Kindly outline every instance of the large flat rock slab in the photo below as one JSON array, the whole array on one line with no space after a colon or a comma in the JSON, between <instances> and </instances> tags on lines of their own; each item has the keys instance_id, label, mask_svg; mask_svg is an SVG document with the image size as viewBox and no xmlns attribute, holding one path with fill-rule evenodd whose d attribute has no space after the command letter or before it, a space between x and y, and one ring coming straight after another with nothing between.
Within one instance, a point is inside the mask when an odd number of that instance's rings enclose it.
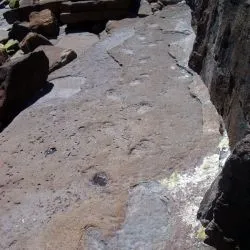
<instances>
[{"instance_id":1,"label":"large flat rock slab","mask_svg":"<svg viewBox=\"0 0 250 250\"><path fill-rule=\"evenodd\" d=\"M161 12L143 19L125 20L126 26L120 21L118 26L79 54L77 59L52 74L49 79L53 87L50 93L20 114L0 136L0 153L1 157L0 178L1 187L0 220L1 248L6 249L91 249L143 249L148 250L157 249L210 249L202 244L202 240L199 236L202 228L195 218L199 203L205 190L219 170L219 161L221 148L218 117L209 99L208 90L187 67L188 55L191 49L194 36L190 23L191 16L189 8L184 4L170 6ZM62 36L57 44L70 42ZM70 34L74 40L78 35ZM81 42L76 44L79 51Z\"/></svg>"}]
</instances>

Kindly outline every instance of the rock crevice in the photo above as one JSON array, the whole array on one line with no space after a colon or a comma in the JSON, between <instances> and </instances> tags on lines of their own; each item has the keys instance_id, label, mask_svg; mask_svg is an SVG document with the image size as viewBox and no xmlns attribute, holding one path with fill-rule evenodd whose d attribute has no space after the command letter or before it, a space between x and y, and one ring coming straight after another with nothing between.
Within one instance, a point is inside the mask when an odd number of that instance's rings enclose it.
<instances>
[{"instance_id":1,"label":"rock crevice","mask_svg":"<svg viewBox=\"0 0 250 250\"><path fill-rule=\"evenodd\" d=\"M204 0L200 1L192 0L187 1L192 10L192 23L196 31L196 38L190 58L189 66L197 72L202 78L209 90L211 99L224 121L225 125L230 141L230 145L233 150L221 173L211 186L204 197L198 213L198 218L206 228L206 232L207 236L206 243L219 249L250 249L250 243L248 235L250 230L249 225L250 220L249 215L249 203L250 195L248 191L250 187L249 176L250 143L249 134L250 91L249 93L250 75L249 67L250 59L250 5L249 1L243 0L236 1L224 0Z\"/></svg>"}]
</instances>

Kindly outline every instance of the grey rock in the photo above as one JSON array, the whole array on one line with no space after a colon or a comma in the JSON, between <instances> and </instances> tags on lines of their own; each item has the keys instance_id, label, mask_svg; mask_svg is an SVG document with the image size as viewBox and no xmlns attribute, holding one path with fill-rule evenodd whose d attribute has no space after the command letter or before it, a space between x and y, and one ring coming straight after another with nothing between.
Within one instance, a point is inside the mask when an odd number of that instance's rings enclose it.
<instances>
[{"instance_id":1,"label":"grey rock","mask_svg":"<svg viewBox=\"0 0 250 250\"><path fill-rule=\"evenodd\" d=\"M148 1L145 0L141 0L140 5L140 7L138 11L138 16L143 17L148 16L152 14L153 14L152 11L151 6Z\"/></svg>"},{"instance_id":2,"label":"grey rock","mask_svg":"<svg viewBox=\"0 0 250 250\"><path fill-rule=\"evenodd\" d=\"M49 60L49 71L50 73L64 66L74 60L77 56L75 52L71 49L65 49L53 46L47 45L44 45L37 47L35 51L43 51L48 58Z\"/></svg>"},{"instance_id":3,"label":"grey rock","mask_svg":"<svg viewBox=\"0 0 250 250\"><path fill-rule=\"evenodd\" d=\"M0 88L1 92L0 107L0 122L3 126L11 120L17 111L22 106L31 98L33 97L35 93L41 89L45 84L48 76L49 66L48 60L44 53L45 52L35 52L10 61L6 63L0 67Z\"/></svg>"},{"instance_id":4,"label":"grey rock","mask_svg":"<svg viewBox=\"0 0 250 250\"><path fill-rule=\"evenodd\" d=\"M163 8L163 4L159 1L157 2L155 2L151 3L151 7L153 13L154 12L161 10Z\"/></svg>"},{"instance_id":5,"label":"grey rock","mask_svg":"<svg viewBox=\"0 0 250 250\"><path fill-rule=\"evenodd\" d=\"M30 32L30 33L26 35L26 37L22 40L20 44L20 48L22 49L24 53L28 53L31 52L37 48L38 46L43 45L52 45L50 41L45 37L41 35L36 33Z\"/></svg>"},{"instance_id":6,"label":"grey rock","mask_svg":"<svg viewBox=\"0 0 250 250\"><path fill-rule=\"evenodd\" d=\"M0 30L0 43L3 43L7 42L8 38L8 31L6 30Z\"/></svg>"}]
</instances>

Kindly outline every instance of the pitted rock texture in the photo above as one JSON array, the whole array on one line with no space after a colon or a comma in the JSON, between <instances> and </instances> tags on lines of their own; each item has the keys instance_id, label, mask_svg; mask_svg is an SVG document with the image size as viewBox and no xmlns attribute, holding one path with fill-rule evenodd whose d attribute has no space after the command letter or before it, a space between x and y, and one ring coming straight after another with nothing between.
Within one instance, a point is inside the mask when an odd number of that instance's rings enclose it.
<instances>
[{"instance_id":1,"label":"pitted rock texture","mask_svg":"<svg viewBox=\"0 0 250 250\"><path fill-rule=\"evenodd\" d=\"M190 23L190 9L183 3L178 5L172 5L153 15L143 18L135 18L119 21L110 34L101 34L100 39L92 35L83 33L62 34L55 42L56 46L74 49L77 53L77 58L66 66L50 74L49 80L53 86L51 92L23 111L16 118L0 135L0 153L1 157L0 178L1 191L0 204L0 248L15 250L23 249L40 250L114 249L125 250L131 249L156 250L162 249L195 250L211 249L196 237L200 224L195 219L197 207L208 184L207 164L199 168L196 178L192 178L195 169L207 155L218 158L217 146L219 139L217 112L212 112L205 86L187 68L187 62L194 36ZM169 184L176 185L176 179L184 173L181 184L184 188L178 192L170 191ZM92 178L98 173L97 179ZM193 185L190 181L198 183Z\"/></svg>"}]
</instances>

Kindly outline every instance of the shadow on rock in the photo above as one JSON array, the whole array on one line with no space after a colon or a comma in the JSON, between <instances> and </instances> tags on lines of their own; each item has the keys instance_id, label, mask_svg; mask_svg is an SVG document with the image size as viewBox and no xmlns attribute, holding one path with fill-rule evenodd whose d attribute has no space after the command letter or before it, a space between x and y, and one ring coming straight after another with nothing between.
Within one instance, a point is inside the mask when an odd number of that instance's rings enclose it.
<instances>
[{"instance_id":1,"label":"shadow on rock","mask_svg":"<svg viewBox=\"0 0 250 250\"><path fill-rule=\"evenodd\" d=\"M0 119L1 127L6 127L6 125L10 123L17 114L31 103L39 97L44 93L48 92L48 90L52 88L47 88L47 84L46 84L49 72L49 61L44 52L42 50L37 52L33 52L18 58L11 60L0 67ZM43 91L39 93L42 88Z\"/></svg>"},{"instance_id":2,"label":"shadow on rock","mask_svg":"<svg viewBox=\"0 0 250 250\"><path fill-rule=\"evenodd\" d=\"M54 86L55 85L49 82L46 82L46 83L42 89L41 89L37 92L35 94L32 98L28 99L27 102L23 103L23 105L18 105L15 103L6 107L4 112L6 113L5 118L3 121L0 121L0 132L1 132L14 120L17 115L27 108L33 104L38 100L47 94L53 89Z\"/></svg>"},{"instance_id":3,"label":"shadow on rock","mask_svg":"<svg viewBox=\"0 0 250 250\"><path fill-rule=\"evenodd\" d=\"M89 21L87 22L72 24L68 24L65 30L66 35L67 34L71 33L75 33L88 32L93 33L98 35L100 33L105 30L106 25L107 21L98 21L100 22L93 21Z\"/></svg>"}]
</instances>

